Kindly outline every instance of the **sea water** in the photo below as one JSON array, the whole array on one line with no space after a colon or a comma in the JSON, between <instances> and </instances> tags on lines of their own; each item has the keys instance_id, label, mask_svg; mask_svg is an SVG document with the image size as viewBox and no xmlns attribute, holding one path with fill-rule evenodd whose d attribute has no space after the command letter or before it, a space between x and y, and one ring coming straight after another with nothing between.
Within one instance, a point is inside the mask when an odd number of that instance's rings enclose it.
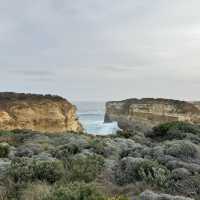
<instances>
[{"instance_id":1,"label":"sea water","mask_svg":"<svg viewBox=\"0 0 200 200\"><path fill-rule=\"evenodd\" d=\"M90 134L101 135L113 134L116 133L119 128L117 124L117 122L108 123L104 123L105 107L105 102L77 102L73 103L77 106L77 112L79 119L79 120L83 126L86 132Z\"/></svg>"}]
</instances>

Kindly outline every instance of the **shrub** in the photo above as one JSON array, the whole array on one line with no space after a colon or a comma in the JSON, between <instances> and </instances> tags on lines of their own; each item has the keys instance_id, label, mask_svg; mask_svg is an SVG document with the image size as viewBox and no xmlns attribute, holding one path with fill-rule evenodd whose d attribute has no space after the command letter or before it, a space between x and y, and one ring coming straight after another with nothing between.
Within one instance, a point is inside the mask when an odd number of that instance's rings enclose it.
<instances>
[{"instance_id":1,"label":"shrub","mask_svg":"<svg viewBox=\"0 0 200 200\"><path fill-rule=\"evenodd\" d=\"M5 143L0 143L0 158L3 158L8 156L9 152L9 144Z\"/></svg>"},{"instance_id":2,"label":"shrub","mask_svg":"<svg viewBox=\"0 0 200 200\"><path fill-rule=\"evenodd\" d=\"M14 133L10 131L0 131L0 136L14 136Z\"/></svg>"},{"instance_id":3,"label":"shrub","mask_svg":"<svg viewBox=\"0 0 200 200\"><path fill-rule=\"evenodd\" d=\"M79 144L70 143L65 145L64 145L60 147L56 150L53 153L52 151L53 156L54 156L59 159L65 160L69 158L69 157L81 152L81 148L77 145Z\"/></svg>"},{"instance_id":4,"label":"shrub","mask_svg":"<svg viewBox=\"0 0 200 200\"><path fill-rule=\"evenodd\" d=\"M35 161L33 165L34 175L37 179L42 180L44 180L50 183L53 183L57 181L62 178L63 174L64 174L64 170L63 165L61 161Z\"/></svg>"},{"instance_id":5,"label":"shrub","mask_svg":"<svg viewBox=\"0 0 200 200\"><path fill-rule=\"evenodd\" d=\"M146 159L128 157L121 160L118 167L117 166L115 174L116 182L121 185L132 183L134 183L138 181L143 181L150 184L155 185L162 186L160 187L165 187L169 174L169 170L155 161Z\"/></svg>"},{"instance_id":6,"label":"shrub","mask_svg":"<svg viewBox=\"0 0 200 200\"><path fill-rule=\"evenodd\" d=\"M177 180L177 177L170 177L168 187L166 188L166 192L169 193L173 194L177 194L191 197L195 199L200 199L200 175L198 174L194 175L196 176L179 177Z\"/></svg>"},{"instance_id":7,"label":"shrub","mask_svg":"<svg viewBox=\"0 0 200 200\"><path fill-rule=\"evenodd\" d=\"M130 138L136 134L135 132L131 131L117 131L116 136L124 138Z\"/></svg>"},{"instance_id":8,"label":"shrub","mask_svg":"<svg viewBox=\"0 0 200 200\"><path fill-rule=\"evenodd\" d=\"M43 199L44 200L106 200L104 196L100 193L98 192L96 188L93 184L89 184L81 183L75 182L77 183L72 183L66 186L64 186L56 187L52 193L48 197Z\"/></svg>"},{"instance_id":9,"label":"shrub","mask_svg":"<svg viewBox=\"0 0 200 200\"><path fill-rule=\"evenodd\" d=\"M144 160L144 161L138 163L138 164L136 167L136 176L137 178L145 181L145 182L155 185L153 184L160 186L165 186L166 183L169 175L170 173L167 169L167 168L162 165L159 164L155 161L148 160Z\"/></svg>"},{"instance_id":10,"label":"shrub","mask_svg":"<svg viewBox=\"0 0 200 200\"><path fill-rule=\"evenodd\" d=\"M91 141L90 146L93 150L94 153L104 156L106 156L105 153L104 149L106 144L105 144L104 140L100 139L95 139Z\"/></svg>"},{"instance_id":11,"label":"shrub","mask_svg":"<svg viewBox=\"0 0 200 200\"><path fill-rule=\"evenodd\" d=\"M163 137L169 139L181 139L187 136L183 133L191 133L197 135L199 135L200 133L200 127L196 125L188 124L190 123L180 122L168 122L170 123L165 123L157 126L153 128L153 132L148 136L153 137Z\"/></svg>"},{"instance_id":12,"label":"shrub","mask_svg":"<svg viewBox=\"0 0 200 200\"><path fill-rule=\"evenodd\" d=\"M175 141L173 141L166 143L165 148L165 153L171 155L175 157L189 159L187 158L192 158L196 157L197 153L198 153L198 149L196 145L189 141L179 140Z\"/></svg>"},{"instance_id":13,"label":"shrub","mask_svg":"<svg viewBox=\"0 0 200 200\"><path fill-rule=\"evenodd\" d=\"M24 158L20 158L22 159L16 159L11 162L10 175L13 178L14 182L20 182L18 183L33 181L33 180L37 180L48 181L49 183L53 183L60 179L63 175L64 172L62 163L59 161L37 161L30 159Z\"/></svg>"},{"instance_id":14,"label":"shrub","mask_svg":"<svg viewBox=\"0 0 200 200\"><path fill-rule=\"evenodd\" d=\"M15 182L27 182L32 180L34 176L33 164L31 159L25 158L17 158L11 162L10 172L9 173L12 178L14 181Z\"/></svg>"},{"instance_id":15,"label":"shrub","mask_svg":"<svg viewBox=\"0 0 200 200\"><path fill-rule=\"evenodd\" d=\"M49 185L44 182L38 182L34 183L28 183L26 187L20 192L20 199L23 200L41 200L45 198L49 195L50 195L50 189L51 189Z\"/></svg>"},{"instance_id":16,"label":"shrub","mask_svg":"<svg viewBox=\"0 0 200 200\"><path fill-rule=\"evenodd\" d=\"M97 155L93 154L95 155L86 155L88 156L82 155L78 156L68 161L66 167L67 167L66 172L67 170L67 179L70 181L81 181L90 182L94 180L101 171L104 165L104 160L102 156Z\"/></svg>"}]
</instances>

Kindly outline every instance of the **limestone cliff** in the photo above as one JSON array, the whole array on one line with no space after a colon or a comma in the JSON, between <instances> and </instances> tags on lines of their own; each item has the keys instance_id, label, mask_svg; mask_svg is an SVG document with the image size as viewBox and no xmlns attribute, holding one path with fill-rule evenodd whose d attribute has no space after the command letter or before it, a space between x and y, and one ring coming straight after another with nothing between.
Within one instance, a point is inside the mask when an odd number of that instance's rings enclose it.
<instances>
[{"instance_id":1,"label":"limestone cliff","mask_svg":"<svg viewBox=\"0 0 200 200\"><path fill-rule=\"evenodd\" d=\"M167 122L178 121L183 121L192 123L196 123L200 124L200 108L192 103L182 101L167 99L161 99L145 98L143 99L130 99L121 101L117 101L107 102L106 105L105 122L117 121L120 128L125 129L134 129L147 130L151 128L156 125Z\"/></svg>"},{"instance_id":2,"label":"limestone cliff","mask_svg":"<svg viewBox=\"0 0 200 200\"><path fill-rule=\"evenodd\" d=\"M0 93L0 130L28 129L29 130L46 133L46 132L51 133L59 133L69 131L79 132L84 131L76 116L76 107L69 102L65 99L61 97L57 96L45 95L25 94L21 93Z\"/></svg>"}]
</instances>

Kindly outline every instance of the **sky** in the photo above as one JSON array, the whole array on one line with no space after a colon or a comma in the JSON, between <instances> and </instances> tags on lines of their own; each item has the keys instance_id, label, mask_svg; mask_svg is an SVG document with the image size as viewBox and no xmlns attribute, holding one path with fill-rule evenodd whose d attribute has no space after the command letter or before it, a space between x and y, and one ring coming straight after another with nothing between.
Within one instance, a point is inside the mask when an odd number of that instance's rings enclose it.
<instances>
[{"instance_id":1,"label":"sky","mask_svg":"<svg viewBox=\"0 0 200 200\"><path fill-rule=\"evenodd\" d=\"M200 11L200 0L105 0L0 0L0 91L10 91L61 95L72 101L97 101L118 100L135 97L159 97L189 100L200 100Z\"/></svg>"}]
</instances>

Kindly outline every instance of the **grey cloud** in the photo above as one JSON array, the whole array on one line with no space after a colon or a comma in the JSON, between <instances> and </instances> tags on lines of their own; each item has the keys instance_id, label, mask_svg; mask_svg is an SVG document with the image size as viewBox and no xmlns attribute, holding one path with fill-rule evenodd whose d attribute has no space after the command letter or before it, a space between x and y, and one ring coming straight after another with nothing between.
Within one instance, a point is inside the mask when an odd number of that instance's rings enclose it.
<instances>
[{"instance_id":1,"label":"grey cloud","mask_svg":"<svg viewBox=\"0 0 200 200\"><path fill-rule=\"evenodd\" d=\"M129 97L158 96L177 98L200 99L200 96L197 91L200 78L199 62L200 40L200 15L199 10L200 2L196 0L139 0L128 0L124 1L118 0L41 0L20 0L16 1L10 0L0 0L0 72L2 76L0 80L0 90L26 91L30 92L55 93L77 100L93 100L120 99Z\"/></svg>"},{"instance_id":2,"label":"grey cloud","mask_svg":"<svg viewBox=\"0 0 200 200\"><path fill-rule=\"evenodd\" d=\"M22 75L34 77L39 77L37 76L41 77L39 76L51 77L55 76L55 73L52 72L47 70L42 70L26 69L20 69L18 70L10 70L10 73L17 75L18 73L18 75Z\"/></svg>"}]
</instances>

